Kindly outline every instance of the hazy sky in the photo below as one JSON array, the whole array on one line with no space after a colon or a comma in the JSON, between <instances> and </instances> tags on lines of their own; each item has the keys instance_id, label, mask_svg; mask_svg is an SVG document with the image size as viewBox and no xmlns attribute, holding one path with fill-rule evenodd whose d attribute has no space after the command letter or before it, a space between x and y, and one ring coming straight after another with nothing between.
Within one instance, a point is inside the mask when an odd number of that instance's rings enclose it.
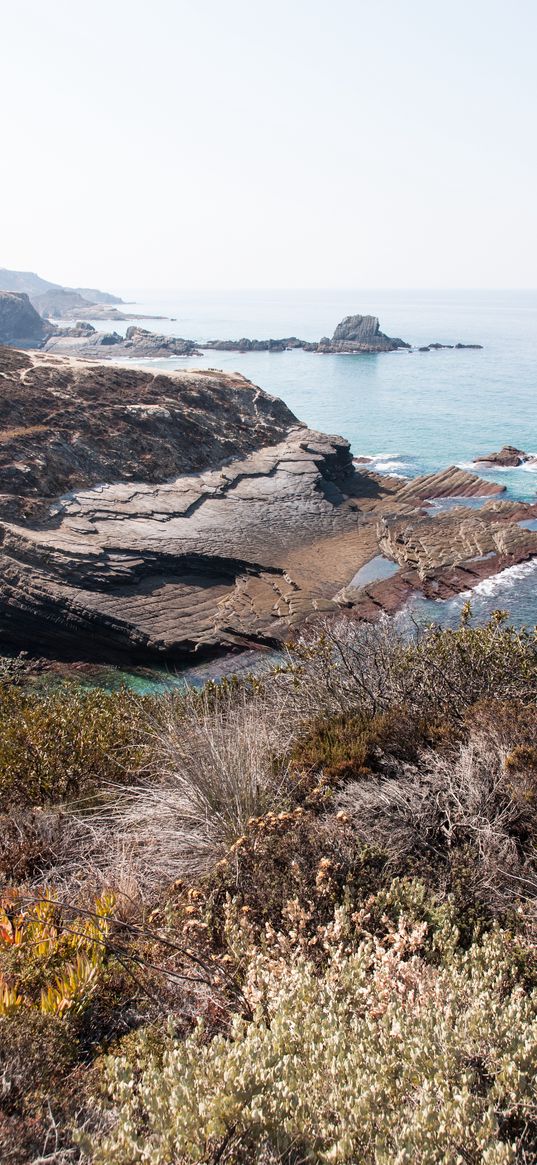
<instances>
[{"instance_id":1,"label":"hazy sky","mask_svg":"<svg viewBox=\"0 0 537 1165\"><path fill-rule=\"evenodd\" d=\"M53 281L109 288L342 287L537 287L536 4L535 0L264 0L94 0L85 6L69 0L19 0L1 7L1 266L33 269Z\"/></svg>"}]
</instances>

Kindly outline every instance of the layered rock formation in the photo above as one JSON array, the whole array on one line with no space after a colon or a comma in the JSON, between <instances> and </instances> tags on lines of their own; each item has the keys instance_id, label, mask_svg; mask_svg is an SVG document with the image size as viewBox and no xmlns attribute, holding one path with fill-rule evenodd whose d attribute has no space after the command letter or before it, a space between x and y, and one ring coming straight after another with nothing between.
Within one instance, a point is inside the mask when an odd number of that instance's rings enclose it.
<instances>
[{"instance_id":1,"label":"layered rock formation","mask_svg":"<svg viewBox=\"0 0 537 1165\"><path fill-rule=\"evenodd\" d=\"M381 332L378 318L370 315L347 316L336 328L330 342L324 345L325 349L331 351L351 352L355 351L376 352L392 351L400 348L410 348L409 344L402 340L390 338Z\"/></svg>"},{"instance_id":2,"label":"layered rock formation","mask_svg":"<svg viewBox=\"0 0 537 1165\"><path fill-rule=\"evenodd\" d=\"M488 501L478 510L469 510L461 505L448 511L420 517L414 514L410 523L406 517L394 517L384 520L379 531L379 544L382 551L400 564L404 572L415 571L419 577L420 588L427 597L444 599L471 587L481 580L537 554L537 532L529 530L519 523L537 516L537 505L506 501Z\"/></svg>"},{"instance_id":3,"label":"layered rock formation","mask_svg":"<svg viewBox=\"0 0 537 1165\"><path fill-rule=\"evenodd\" d=\"M492 501L479 512L458 507L450 514L428 514L423 499L459 493L474 497L496 487L456 468L409 483L354 469L348 442L309 431L283 404L238 375L192 371L166 375L3 348L0 353L0 645L59 658L134 662L183 659L188 653L277 643L305 619L348 606L365 619L396 609L415 586L430 591L468 586L468 579L537 553L537 533L518 524L533 508ZM353 587L357 571L382 551L399 567L391 578Z\"/></svg>"},{"instance_id":4,"label":"layered rock formation","mask_svg":"<svg viewBox=\"0 0 537 1165\"><path fill-rule=\"evenodd\" d=\"M302 606L294 598L297 587L285 579L285 549L314 542L348 526L353 506L340 487L353 473L348 444L339 438L326 438L302 428L285 405L238 377L193 372L165 377L112 367L103 368L42 356L5 351L0 358L0 465L2 558L0 568L0 637L4 642L59 655L100 658L174 657L199 646L272 640L271 622L285 622L273 608L282 602L290 619Z\"/></svg>"},{"instance_id":5,"label":"layered rock formation","mask_svg":"<svg viewBox=\"0 0 537 1165\"><path fill-rule=\"evenodd\" d=\"M32 305L27 294L22 292L0 292L0 344L12 345L21 348L37 348L41 347L54 330L52 325L45 322Z\"/></svg>"}]
</instances>

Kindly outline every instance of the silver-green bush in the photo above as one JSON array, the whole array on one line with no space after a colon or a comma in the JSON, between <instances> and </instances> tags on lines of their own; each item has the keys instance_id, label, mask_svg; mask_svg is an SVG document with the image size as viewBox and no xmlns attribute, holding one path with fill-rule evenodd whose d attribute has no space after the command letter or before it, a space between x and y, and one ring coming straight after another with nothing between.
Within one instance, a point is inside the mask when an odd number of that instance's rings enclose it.
<instances>
[{"instance_id":1,"label":"silver-green bush","mask_svg":"<svg viewBox=\"0 0 537 1165\"><path fill-rule=\"evenodd\" d=\"M382 940L366 936L353 950L338 932L342 917L326 933L327 958L321 974L306 952L294 953L288 937L268 935L265 951L252 951L245 989L256 1010L253 1022L235 1017L230 1032L205 1042L202 1029L180 1044L171 1040L162 1057L142 1054L139 1064L122 1057L109 1060L108 1079L116 1121L99 1143L88 1148L92 1161L107 1165L280 1161L377 1165L460 1165L466 1161L497 1165L533 1159L528 1130L536 1128L537 1030L537 994L527 994L515 981L510 937L497 929L467 952L449 953L457 936L444 935L445 962L436 968L425 956L426 926L403 921Z\"/></svg>"}]
</instances>

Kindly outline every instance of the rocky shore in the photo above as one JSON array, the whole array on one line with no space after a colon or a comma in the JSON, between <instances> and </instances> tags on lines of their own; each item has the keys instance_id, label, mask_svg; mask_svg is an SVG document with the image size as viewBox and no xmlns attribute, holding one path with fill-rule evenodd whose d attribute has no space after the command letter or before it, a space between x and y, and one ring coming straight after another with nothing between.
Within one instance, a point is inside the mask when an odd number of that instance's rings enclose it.
<instances>
[{"instance_id":1,"label":"rocky shore","mask_svg":"<svg viewBox=\"0 0 537 1165\"><path fill-rule=\"evenodd\" d=\"M157 334L137 326L129 326L124 337L116 332L99 332L91 324L80 321L74 328L57 328L43 346L45 351L82 356L87 359L96 359L161 358L182 356L201 356L202 352L193 341Z\"/></svg>"},{"instance_id":2,"label":"rocky shore","mask_svg":"<svg viewBox=\"0 0 537 1165\"><path fill-rule=\"evenodd\" d=\"M13 344L25 348L34 348L91 359L118 359L199 355L205 350L248 352L253 351L281 352L294 349L325 354L373 354L412 349L410 344L399 338L392 338L381 332L378 317L357 315L346 317L336 328L332 337L324 337L318 342L305 341L293 336L281 339L210 340L201 342L195 340L156 334L138 326L128 328L125 337L114 331L99 331L88 321L101 319L121 321L163 317L142 317L121 312L107 304L89 305L78 292L71 289L53 289L30 298L26 292L0 291L0 343ZM480 348L480 344L458 344L454 345L432 344L420 351L449 347L460 348ZM72 326L62 327L49 321L50 314L56 318L76 321Z\"/></svg>"},{"instance_id":3,"label":"rocky shore","mask_svg":"<svg viewBox=\"0 0 537 1165\"><path fill-rule=\"evenodd\" d=\"M331 339L325 336L318 342L309 342L293 337L275 340L253 340L243 339L235 341L216 340L203 343L204 348L233 351L267 350L272 351L281 351L296 348L300 348L307 351L332 353L343 352L362 352L369 353L394 351L401 348L411 348L404 340L391 338L381 332L378 317L356 315L347 317L337 326Z\"/></svg>"},{"instance_id":4,"label":"rocky shore","mask_svg":"<svg viewBox=\"0 0 537 1165\"><path fill-rule=\"evenodd\" d=\"M238 648L276 645L305 620L345 608L368 620L397 609L414 590L443 597L471 586L481 578L537 554L537 533L519 524L537 513L537 507L498 500L501 487L455 467L411 481L380 476L353 464L348 441L307 430L285 405L238 375L201 371L161 374L0 347L0 642L3 647L56 658L142 663ZM431 512L430 498L484 497L479 510L457 505L446 513ZM370 568L367 585L355 585L359 570L382 555L392 562L390 578L379 578Z\"/></svg>"}]
</instances>

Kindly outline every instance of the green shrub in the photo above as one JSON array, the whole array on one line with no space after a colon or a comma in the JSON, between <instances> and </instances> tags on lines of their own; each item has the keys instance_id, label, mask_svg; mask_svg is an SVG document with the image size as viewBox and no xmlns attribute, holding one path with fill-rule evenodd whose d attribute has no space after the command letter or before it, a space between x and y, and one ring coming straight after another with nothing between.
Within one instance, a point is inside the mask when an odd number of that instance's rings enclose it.
<instances>
[{"instance_id":1,"label":"green shrub","mask_svg":"<svg viewBox=\"0 0 537 1165\"><path fill-rule=\"evenodd\" d=\"M88 793L104 782L121 782L135 770L140 760L140 720L145 701L125 691L112 693L97 689L85 690L74 685L68 685L45 695L7 683L0 683L0 811L9 811L15 806L41 805Z\"/></svg>"},{"instance_id":2,"label":"green shrub","mask_svg":"<svg viewBox=\"0 0 537 1165\"><path fill-rule=\"evenodd\" d=\"M532 631L507 624L507 614L499 611L494 613L487 624L481 627L472 627L469 623L471 612L469 607L457 630L430 628L403 657L403 669L411 680L415 698L429 708L447 711L452 718L463 717L467 709L478 701L487 700L502 702L515 700L529 705L537 699L537 628Z\"/></svg>"},{"instance_id":3,"label":"green shrub","mask_svg":"<svg viewBox=\"0 0 537 1165\"><path fill-rule=\"evenodd\" d=\"M293 750L291 760L298 770L322 771L325 781L336 786L349 779L370 773L378 768L378 760L386 756L401 761L415 761L421 749L443 739L447 733L440 720L433 721L402 706L371 716L361 711L336 714L319 719L300 737Z\"/></svg>"}]
</instances>

